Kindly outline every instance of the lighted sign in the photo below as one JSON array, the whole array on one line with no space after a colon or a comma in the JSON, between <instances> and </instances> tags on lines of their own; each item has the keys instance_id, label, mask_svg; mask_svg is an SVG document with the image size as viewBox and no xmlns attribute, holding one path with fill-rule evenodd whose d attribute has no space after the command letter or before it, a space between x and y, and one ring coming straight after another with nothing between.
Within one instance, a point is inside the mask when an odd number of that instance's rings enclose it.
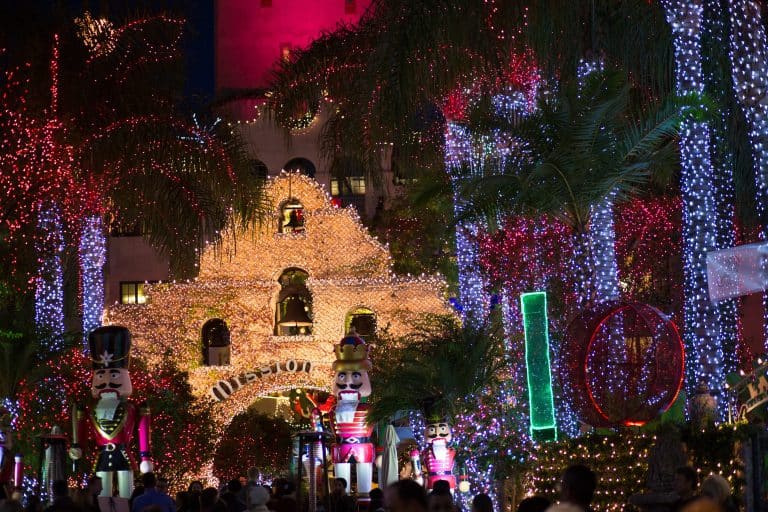
<instances>
[{"instance_id":1,"label":"lighted sign","mask_svg":"<svg viewBox=\"0 0 768 512\"><path fill-rule=\"evenodd\" d=\"M546 296L546 292L532 292L521 295L521 304L525 338L525 348L526 368L529 398L531 437L537 441L557 440L557 428L554 407L549 349Z\"/></svg>"},{"instance_id":2,"label":"lighted sign","mask_svg":"<svg viewBox=\"0 0 768 512\"><path fill-rule=\"evenodd\" d=\"M303 372L307 373L311 372L313 366L310 361L300 361L291 359L281 363L275 363L250 372L246 372L228 379L219 381L210 389L210 396L216 401L222 401L227 399L235 392L245 386L252 384L266 376L275 375L286 372L298 373Z\"/></svg>"}]
</instances>

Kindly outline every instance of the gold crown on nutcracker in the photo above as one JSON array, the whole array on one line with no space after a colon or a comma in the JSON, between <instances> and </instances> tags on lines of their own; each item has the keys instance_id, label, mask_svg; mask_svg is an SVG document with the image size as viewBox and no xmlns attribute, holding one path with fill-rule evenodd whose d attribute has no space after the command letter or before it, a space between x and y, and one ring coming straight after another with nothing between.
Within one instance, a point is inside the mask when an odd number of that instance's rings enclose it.
<instances>
[{"instance_id":1,"label":"gold crown on nutcracker","mask_svg":"<svg viewBox=\"0 0 768 512\"><path fill-rule=\"evenodd\" d=\"M368 357L368 347L364 340L356 334L354 327L352 327L347 335L334 348L336 359L331 367L335 371L339 370L343 371L354 370L371 370L371 363Z\"/></svg>"}]
</instances>

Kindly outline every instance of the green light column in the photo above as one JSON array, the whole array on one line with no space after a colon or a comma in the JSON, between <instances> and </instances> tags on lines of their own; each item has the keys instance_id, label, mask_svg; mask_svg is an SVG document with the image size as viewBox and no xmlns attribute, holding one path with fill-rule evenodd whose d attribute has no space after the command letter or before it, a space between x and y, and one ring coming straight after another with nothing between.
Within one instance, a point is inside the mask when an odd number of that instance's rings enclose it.
<instances>
[{"instance_id":1,"label":"green light column","mask_svg":"<svg viewBox=\"0 0 768 512\"><path fill-rule=\"evenodd\" d=\"M525 337L525 350L527 381L529 393L530 420L531 436L534 441L548 441L557 439L557 428L554 408L549 347L546 292L532 292L521 295L521 302L522 314Z\"/></svg>"}]
</instances>

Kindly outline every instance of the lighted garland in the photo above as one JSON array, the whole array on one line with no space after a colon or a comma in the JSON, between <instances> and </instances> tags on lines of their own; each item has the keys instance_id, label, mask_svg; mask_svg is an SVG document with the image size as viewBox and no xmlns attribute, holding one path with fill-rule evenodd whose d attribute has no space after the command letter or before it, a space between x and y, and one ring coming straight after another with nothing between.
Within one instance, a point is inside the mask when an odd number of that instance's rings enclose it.
<instances>
[{"instance_id":1,"label":"lighted garland","mask_svg":"<svg viewBox=\"0 0 768 512\"><path fill-rule=\"evenodd\" d=\"M598 485L591 508L597 512L621 512L626 510L628 498L632 495L645 492L648 467L648 456L657 436L650 433L627 430L611 436L591 436L540 445L532 451L527 471L523 479L524 493L528 496L533 495L544 496L556 502L559 495L555 488L564 470L572 464L584 463L598 475ZM733 446L749 432L736 431L730 426L720 429L694 433L684 432L683 437L700 480L712 473L719 473L728 480L735 496L741 495L743 483L741 475L741 461L733 458Z\"/></svg>"}]
</instances>

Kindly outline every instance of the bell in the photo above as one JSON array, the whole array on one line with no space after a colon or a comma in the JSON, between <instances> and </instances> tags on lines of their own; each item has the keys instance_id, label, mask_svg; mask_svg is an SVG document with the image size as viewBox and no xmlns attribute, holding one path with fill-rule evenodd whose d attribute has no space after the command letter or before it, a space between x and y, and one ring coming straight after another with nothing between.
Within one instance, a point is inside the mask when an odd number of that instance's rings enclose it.
<instances>
[{"instance_id":1,"label":"bell","mask_svg":"<svg viewBox=\"0 0 768 512\"><path fill-rule=\"evenodd\" d=\"M286 327L305 327L312 326L312 322L304 308L304 303L299 298L290 297L286 299L287 302L286 311L278 323L278 325Z\"/></svg>"}]
</instances>

